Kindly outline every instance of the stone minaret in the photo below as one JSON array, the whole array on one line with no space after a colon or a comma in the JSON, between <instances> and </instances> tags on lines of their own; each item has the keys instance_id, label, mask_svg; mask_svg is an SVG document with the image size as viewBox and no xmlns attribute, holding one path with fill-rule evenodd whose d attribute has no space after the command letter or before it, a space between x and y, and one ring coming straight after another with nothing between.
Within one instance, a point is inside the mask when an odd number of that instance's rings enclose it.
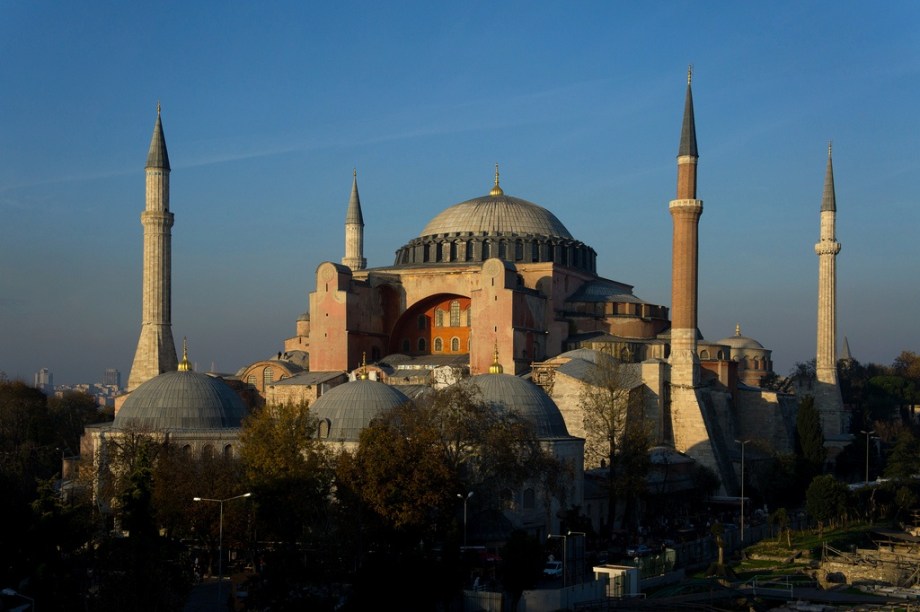
<instances>
[{"instance_id":1,"label":"stone minaret","mask_svg":"<svg viewBox=\"0 0 920 612\"><path fill-rule=\"evenodd\" d=\"M169 181L170 167L158 104L156 121L146 163L146 207L140 218L144 229L142 307L142 327L127 387L129 392L144 382L164 372L177 370L178 362L171 327L171 229L175 217L169 210Z\"/></svg>"},{"instance_id":2,"label":"stone minaret","mask_svg":"<svg viewBox=\"0 0 920 612\"><path fill-rule=\"evenodd\" d=\"M820 414L825 437L835 436L846 432L843 405L837 378L836 319L836 257L842 247L835 237L836 207L831 147L829 143L824 189L820 215L820 240L814 247L819 260L817 327L816 378L815 401Z\"/></svg>"},{"instance_id":3,"label":"stone minaret","mask_svg":"<svg viewBox=\"0 0 920 612\"><path fill-rule=\"evenodd\" d=\"M696 354L697 334L698 256L698 223L703 210L703 202L696 198L698 156L691 86L692 73L688 70L688 78L683 122L677 162L678 166L677 199L670 202L669 208L673 221L672 250L671 370L671 383L695 388L699 382L699 362Z\"/></svg>"},{"instance_id":4,"label":"stone minaret","mask_svg":"<svg viewBox=\"0 0 920 612\"><path fill-rule=\"evenodd\" d=\"M366 260L363 255L363 245L364 225L357 185L356 170L353 177L353 184L345 222L345 255L341 263L354 271L366 269Z\"/></svg>"}]
</instances>

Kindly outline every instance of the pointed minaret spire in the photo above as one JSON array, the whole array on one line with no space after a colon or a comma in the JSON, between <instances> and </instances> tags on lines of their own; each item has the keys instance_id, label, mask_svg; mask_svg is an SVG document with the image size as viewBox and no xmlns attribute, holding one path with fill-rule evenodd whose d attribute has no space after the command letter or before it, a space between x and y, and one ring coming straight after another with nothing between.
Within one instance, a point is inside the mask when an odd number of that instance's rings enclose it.
<instances>
[{"instance_id":1,"label":"pointed minaret spire","mask_svg":"<svg viewBox=\"0 0 920 612\"><path fill-rule=\"evenodd\" d=\"M820 240L815 245L815 251L819 258L819 277L817 319L817 339L815 403L821 418L825 439L846 433L849 427L849 418L844 408L837 377L837 365L836 280L836 257L842 247L835 237L836 207L831 145L829 142L825 180L820 213Z\"/></svg>"},{"instance_id":2,"label":"pointed minaret spire","mask_svg":"<svg viewBox=\"0 0 920 612\"><path fill-rule=\"evenodd\" d=\"M366 260L363 255L363 244L364 224L357 184L356 169L353 169L353 184L345 221L345 256L342 260L342 264L354 270L363 270L366 266Z\"/></svg>"},{"instance_id":3,"label":"pointed minaret spire","mask_svg":"<svg viewBox=\"0 0 920 612\"><path fill-rule=\"evenodd\" d=\"M836 205L832 158L832 143L828 142L828 151L824 189L822 199L821 211L829 211L836 212Z\"/></svg>"},{"instance_id":4,"label":"pointed minaret spire","mask_svg":"<svg viewBox=\"0 0 920 612\"><path fill-rule=\"evenodd\" d=\"M157 116L146 163L146 205L140 219L144 230L143 253L142 320L141 332L128 382L127 391L132 391L140 384L162 373L176 370L178 365L171 327L171 228L174 222L174 215L170 210L169 187L170 167L161 118L161 109L158 101Z\"/></svg>"}]
</instances>

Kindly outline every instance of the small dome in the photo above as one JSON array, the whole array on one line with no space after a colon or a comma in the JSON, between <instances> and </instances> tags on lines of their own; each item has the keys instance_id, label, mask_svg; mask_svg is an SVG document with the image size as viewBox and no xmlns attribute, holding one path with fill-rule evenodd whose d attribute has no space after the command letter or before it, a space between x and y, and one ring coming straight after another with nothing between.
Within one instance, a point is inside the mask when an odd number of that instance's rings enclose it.
<instances>
[{"instance_id":1,"label":"small dome","mask_svg":"<svg viewBox=\"0 0 920 612\"><path fill-rule=\"evenodd\" d=\"M239 428L246 413L245 405L238 395L221 379L189 370L163 373L137 387L125 400L112 425L117 429L134 428L145 431L186 430L229 428Z\"/></svg>"},{"instance_id":2,"label":"small dome","mask_svg":"<svg viewBox=\"0 0 920 612\"><path fill-rule=\"evenodd\" d=\"M509 374L479 374L466 380L461 384L473 384L477 386L483 401L495 409L510 410L530 422L539 438L565 437L569 435L562 415L555 403L540 387L525 379Z\"/></svg>"},{"instance_id":3,"label":"small dome","mask_svg":"<svg viewBox=\"0 0 920 612\"><path fill-rule=\"evenodd\" d=\"M454 234L493 235L504 233L519 235L531 235L572 239L572 235L553 213L529 201L495 192L496 194L472 199L449 207L432 219L421 232L420 237L442 234Z\"/></svg>"},{"instance_id":4,"label":"small dome","mask_svg":"<svg viewBox=\"0 0 920 612\"><path fill-rule=\"evenodd\" d=\"M329 422L329 440L357 442L361 432L377 416L391 409L409 402L408 397L396 388L380 382L367 379L359 379L332 388L315 401L310 409L319 420Z\"/></svg>"},{"instance_id":5,"label":"small dome","mask_svg":"<svg viewBox=\"0 0 920 612\"><path fill-rule=\"evenodd\" d=\"M763 345L754 339L741 335L740 324L736 326L736 331L735 335L718 341L717 344L727 345L736 349L764 349Z\"/></svg>"}]
</instances>

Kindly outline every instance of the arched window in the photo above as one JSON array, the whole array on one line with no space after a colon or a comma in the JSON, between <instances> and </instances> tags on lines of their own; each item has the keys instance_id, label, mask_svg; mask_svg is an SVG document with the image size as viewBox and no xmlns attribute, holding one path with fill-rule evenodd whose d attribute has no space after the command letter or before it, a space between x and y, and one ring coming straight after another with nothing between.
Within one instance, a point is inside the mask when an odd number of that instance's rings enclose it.
<instances>
[{"instance_id":1,"label":"arched window","mask_svg":"<svg viewBox=\"0 0 920 612\"><path fill-rule=\"evenodd\" d=\"M202 449L202 458L207 460L208 459L212 459L214 455L214 447L210 444L206 444Z\"/></svg>"},{"instance_id":2,"label":"arched window","mask_svg":"<svg viewBox=\"0 0 920 612\"><path fill-rule=\"evenodd\" d=\"M482 244L482 260L488 259L492 254L492 246L491 241L485 240Z\"/></svg>"},{"instance_id":3,"label":"arched window","mask_svg":"<svg viewBox=\"0 0 920 612\"><path fill-rule=\"evenodd\" d=\"M444 327L444 310L440 308L435 308L435 327Z\"/></svg>"},{"instance_id":4,"label":"arched window","mask_svg":"<svg viewBox=\"0 0 920 612\"><path fill-rule=\"evenodd\" d=\"M442 338L438 337L434 339L434 352L442 352L443 350L443 343Z\"/></svg>"},{"instance_id":5,"label":"arched window","mask_svg":"<svg viewBox=\"0 0 920 612\"><path fill-rule=\"evenodd\" d=\"M451 340L451 351L454 352L459 352L460 348L460 339L457 337L453 337Z\"/></svg>"},{"instance_id":6,"label":"arched window","mask_svg":"<svg viewBox=\"0 0 920 612\"><path fill-rule=\"evenodd\" d=\"M460 304L458 300L453 300L450 304L450 327L460 327Z\"/></svg>"},{"instance_id":7,"label":"arched window","mask_svg":"<svg viewBox=\"0 0 920 612\"><path fill-rule=\"evenodd\" d=\"M419 338L417 343L418 351L423 352L427 351L427 344L425 338Z\"/></svg>"},{"instance_id":8,"label":"arched window","mask_svg":"<svg viewBox=\"0 0 920 612\"><path fill-rule=\"evenodd\" d=\"M471 307L469 307L464 311L465 317L465 323L466 327L470 327L471 325Z\"/></svg>"},{"instance_id":9,"label":"arched window","mask_svg":"<svg viewBox=\"0 0 920 612\"><path fill-rule=\"evenodd\" d=\"M328 438L330 434L331 424L328 419L324 419L319 422L318 427L318 437L322 439Z\"/></svg>"},{"instance_id":10,"label":"arched window","mask_svg":"<svg viewBox=\"0 0 920 612\"><path fill-rule=\"evenodd\" d=\"M263 372L263 388L267 388L273 381L273 369L270 367L266 367Z\"/></svg>"},{"instance_id":11,"label":"arched window","mask_svg":"<svg viewBox=\"0 0 920 612\"><path fill-rule=\"evenodd\" d=\"M228 444L224 446L223 450L223 454L224 458L229 459L233 457L233 450L232 445Z\"/></svg>"},{"instance_id":12,"label":"arched window","mask_svg":"<svg viewBox=\"0 0 920 612\"><path fill-rule=\"evenodd\" d=\"M710 354L709 351L704 349L705 350L702 350L700 354L700 358L708 360L710 358Z\"/></svg>"},{"instance_id":13,"label":"arched window","mask_svg":"<svg viewBox=\"0 0 920 612\"><path fill-rule=\"evenodd\" d=\"M192 451L191 445L185 444L182 448L182 453L183 457L188 458L190 458L191 454L191 449Z\"/></svg>"},{"instance_id":14,"label":"arched window","mask_svg":"<svg viewBox=\"0 0 920 612\"><path fill-rule=\"evenodd\" d=\"M248 384L254 387L256 384L256 377L254 374L250 374L247 378L247 384Z\"/></svg>"},{"instance_id":15,"label":"arched window","mask_svg":"<svg viewBox=\"0 0 920 612\"><path fill-rule=\"evenodd\" d=\"M524 256L524 245L522 240L517 240L515 243L515 261L519 261L523 260Z\"/></svg>"}]
</instances>

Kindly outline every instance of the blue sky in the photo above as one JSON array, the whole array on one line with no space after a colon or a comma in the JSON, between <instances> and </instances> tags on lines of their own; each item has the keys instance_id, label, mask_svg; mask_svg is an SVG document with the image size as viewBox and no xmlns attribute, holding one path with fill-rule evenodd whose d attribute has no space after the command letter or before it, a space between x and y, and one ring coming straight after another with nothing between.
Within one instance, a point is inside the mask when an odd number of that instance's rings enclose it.
<instances>
[{"instance_id":1,"label":"blue sky","mask_svg":"<svg viewBox=\"0 0 920 612\"><path fill-rule=\"evenodd\" d=\"M694 66L693 86L700 157L700 331L711 341L742 331L771 349L778 374L814 356L818 261L814 253L828 141L833 141L838 210L838 330L860 362L890 363L901 350L920 351L917 178L920 174L920 4L913 2L398 2L56 2L0 0L0 370L31 383L33 372L48 366L59 383L98 381L108 366L128 375L139 332L144 165L159 99L172 168L173 252L173 332L178 345L186 335L196 367L227 372L280 351L307 305L318 263L343 257L343 224L354 167L358 172L369 266L389 265L396 251L446 206L487 193L497 161L504 191L551 209L576 237L595 248L601 275L634 285L641 299L670 306L670 201L675 195L677 150L688 63Z\"/></svg>"}]
</instances>

